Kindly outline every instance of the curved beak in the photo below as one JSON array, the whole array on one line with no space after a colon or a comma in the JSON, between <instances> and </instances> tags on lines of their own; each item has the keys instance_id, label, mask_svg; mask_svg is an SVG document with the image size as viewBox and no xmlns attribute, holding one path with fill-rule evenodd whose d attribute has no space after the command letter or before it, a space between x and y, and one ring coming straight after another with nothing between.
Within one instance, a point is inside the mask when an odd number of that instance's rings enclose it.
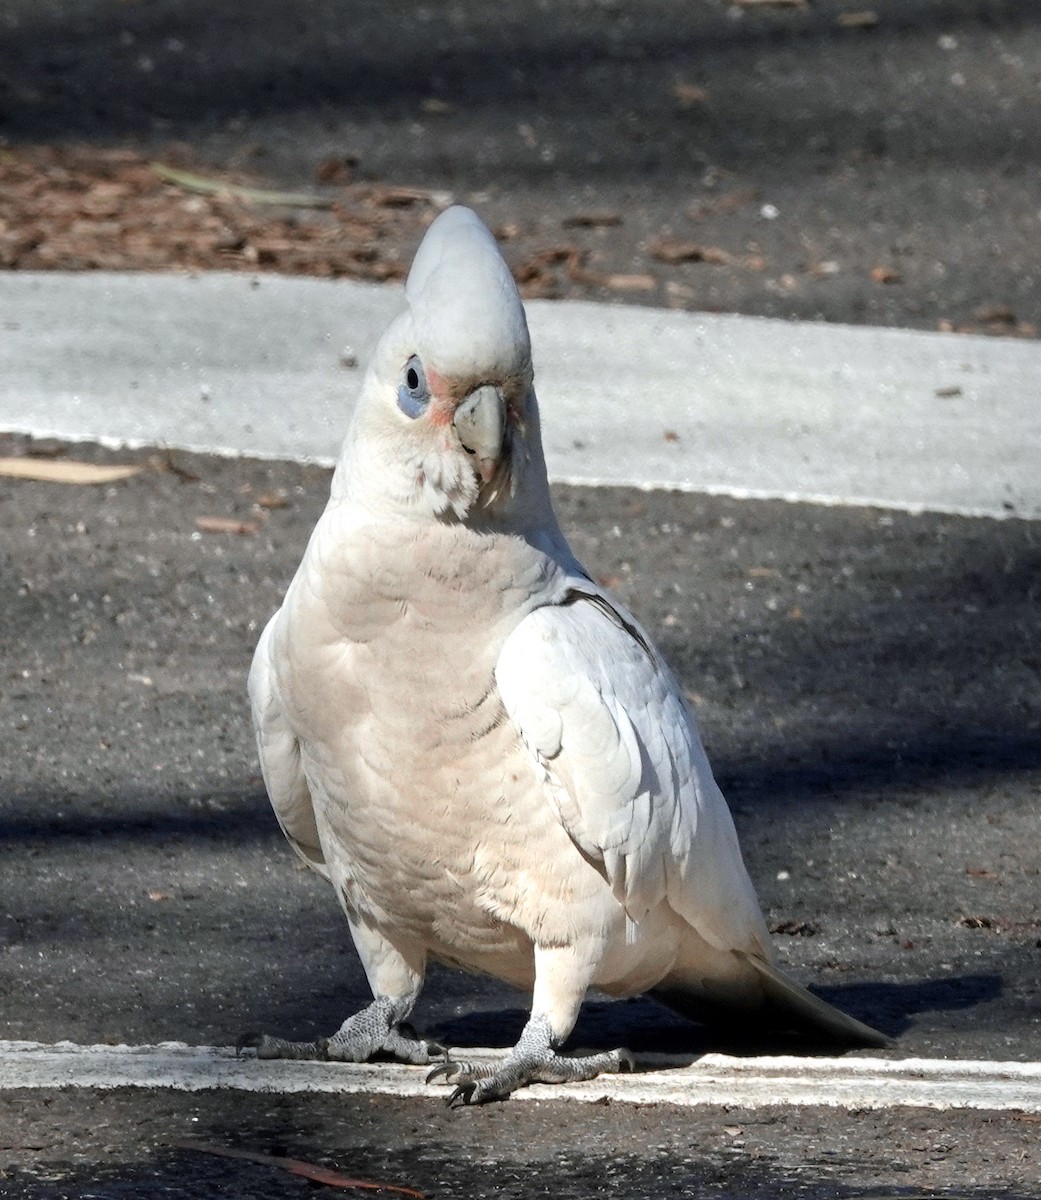
<instances>
[{"instance_id":1,"label":"curved beak","mask_svg":"<svg viewBox=\"0 0 1041 1200\"><path fill-rule=\"evenodd\" d=\"M483 483L487 484L495 474L502 456L506 432L506 403L498 389L490 385L484 385L473 392L457 407L453 419L453 424L464 449L476 459L477 470Z\"/></svg>"}]
</instances>

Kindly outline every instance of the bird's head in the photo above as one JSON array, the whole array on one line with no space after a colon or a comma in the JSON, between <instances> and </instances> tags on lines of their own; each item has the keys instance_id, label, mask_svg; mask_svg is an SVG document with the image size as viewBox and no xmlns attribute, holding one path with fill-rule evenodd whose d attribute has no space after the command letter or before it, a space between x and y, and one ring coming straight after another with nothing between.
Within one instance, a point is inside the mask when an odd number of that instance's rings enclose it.
<instances>
[{"instance_id":1,"label":"bird's head","mask_svg":"<svg viewBox=\"0 0 1041 1200\"><path fill-rule=\"evenodd\" d=\"M338 487L371 503L380 489L379 505L449 520L484 519L519 502L522 492L544 485L545 471L539 439L537 408L532 383L531 349L523 306L513 279L489 230L471 210L456 205L442 213L430 226L416 254L405 288L408 307L385 332L371 361L339 471Z\"/></svg>"}]
</instances>

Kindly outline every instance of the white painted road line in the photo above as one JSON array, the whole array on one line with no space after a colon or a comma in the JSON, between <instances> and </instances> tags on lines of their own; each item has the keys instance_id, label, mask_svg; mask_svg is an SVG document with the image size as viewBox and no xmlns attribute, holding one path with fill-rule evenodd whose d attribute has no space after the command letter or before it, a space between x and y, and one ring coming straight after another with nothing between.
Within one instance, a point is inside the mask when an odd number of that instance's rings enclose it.
<instances>
[{"instance_id":1,"label":"white painted road line","mask_svg":"<svg viewBox=\"0 0 1041 1200\"><path fill-rule=\"evenodd\" d=\"M548 463L554 480L646 487L995 516L1041 517L1041 343L554 301L528 303ZM271 276L0 272L0 429L134 446L156 445L279 458L331 462L342 438L363 373L340 362L347 343L360 363L404 299L397 287Z\"/></svg>"},{"instance_id":2,"label":"white painted road line","mask_svg":"<svg viewBox=\"0 0 1041 1200\"><path fill-rule=\"evenodd\" d=\"M760 1057L745 1059L710 1053L693 1063L661 1056L641 1058L639 1073L603 1077L586 1083L528 1088L515 1093L518 1100L612 1101L641 1104L664 1103L683 1106L728 1105L753 1108L779 1105L820 1106L872 1109L907 1107L942 1109L1016 1110L1041 1114L1041 1063L921 1059ZM386 1064L344 1064L268 1062L236 1057L231 1048L191 1047L174 1042L150 1046L81 1046L69 1043L0 1042L0 1090L69 1088L104 1089L127 1087L191 1091L225 1089L273 1093L307 1092L379 1094L429 1099L444 1095L444 1089L425 1084L426 1069ZM466 1050L466 1059L487 1061L502 1056L502 1051Z\"/></svg>"}]
</instances>

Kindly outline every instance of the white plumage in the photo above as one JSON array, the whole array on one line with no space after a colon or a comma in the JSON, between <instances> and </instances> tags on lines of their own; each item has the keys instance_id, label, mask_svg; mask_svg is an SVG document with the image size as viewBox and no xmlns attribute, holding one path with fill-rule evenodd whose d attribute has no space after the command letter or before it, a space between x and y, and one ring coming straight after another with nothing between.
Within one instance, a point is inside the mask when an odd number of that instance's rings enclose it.
<instances>
[{"instance_id":1,"label":"white plumage","mask_svg":"<svg viewBox=\"0 0 1041 1200\"><path fill-rule=\"evenodd\" d=\"M255 1033L242 1038L262 1056L366 1058L381 1052L412 1062L428 1062L439 1050L403 1029L430 957L497 976L533 991L532 1017L517 1047L491 1072L448 1061L434 1070L458 1084L450 1099L467 1102L500 1097L529 1081L580 1078L631 1064L624 1051L578 1059L557 1056L590 986L620 997L650 990L683 1012L781 1013L852 1041L878 1042L880 1037L780 976L731 820L680 690L637 622L587 576L561 535L549 499L523 306L491 234L472 212L456 206L434 221L416 256L405 290L409 308L388 329L373 356L335 474L330 498L285 599L260 639L249 681L262 769L274 809L290 844L335 887L374 994L374 1003L319 1043L295 1043Z\"/></svg>"}]
</instances>

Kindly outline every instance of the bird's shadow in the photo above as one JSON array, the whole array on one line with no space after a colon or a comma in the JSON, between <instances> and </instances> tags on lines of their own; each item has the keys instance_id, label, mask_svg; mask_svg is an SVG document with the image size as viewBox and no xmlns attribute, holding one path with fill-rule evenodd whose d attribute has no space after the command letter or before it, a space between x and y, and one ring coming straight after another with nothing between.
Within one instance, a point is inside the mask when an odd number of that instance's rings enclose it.
<instances>
[{"instance_id":1,"label":"bird's shadow","mask_svg":"<svg viewBox=\"0 0 1041 1200\"><path fill-rule=\"evenodd\" d=\"M623 1046L638 1055L665 1055L695 1059L709 1052L746 1056L773 1054L827 1055L836 1053L836 1042L810 1038L807 1034L758 1028L745 1021L739 1029L690 1023L646 996L623 1001L586 1001L566 1048L600 1050ZM1001 979L994 975L966 975L947 978L899 983L866 983L814 989L821 998L896 1039L914 1024L915 1015L926 1011L964 1009L994 999L1001 993ZM507 1048L515 1045L530 1014L525 1009L509 1008L495 1011L479 1011L439 1022L425 1032L452 1048L483 1047Z\"/></svg>"}]
</instances>

